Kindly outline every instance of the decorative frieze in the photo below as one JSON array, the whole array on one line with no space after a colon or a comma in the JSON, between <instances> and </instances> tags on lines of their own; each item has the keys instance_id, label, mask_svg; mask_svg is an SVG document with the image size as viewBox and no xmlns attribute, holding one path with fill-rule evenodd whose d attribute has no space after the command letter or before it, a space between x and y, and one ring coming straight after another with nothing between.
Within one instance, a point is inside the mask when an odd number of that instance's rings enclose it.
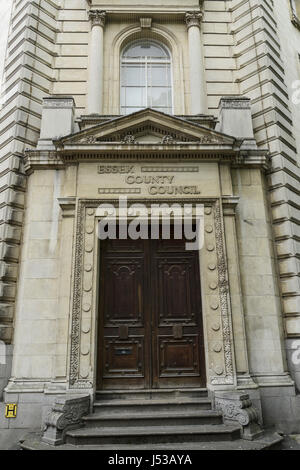
<instances>
[{"instance_id":1,"label":"decorative frieze","mask_svg":"<svg viewBox=\"0 0 300 470\"><path fill-rule=\"evenodd\" d=\"M161 173L162 172L167 172L174 173L179 172L186 173L184 172L192 173L199 172L199 167L190 167L192 166L183 167L179 166L171 167L166 166L156 167L148 166L150 167L143 167L141 168L141 172L149 172L153 173L157 172Z\"/></svg>"},{"instance_id":2,"label":"decorative frieze","mask_svg":"<svg viewBox=\"0 0 300 470\"><path fill-rule=\"evenodd\" d=\"M107 194L124 195L137 194L141 194L141 188L99 188L98 191L99 194Z\"/></svg>"}]
</instances>

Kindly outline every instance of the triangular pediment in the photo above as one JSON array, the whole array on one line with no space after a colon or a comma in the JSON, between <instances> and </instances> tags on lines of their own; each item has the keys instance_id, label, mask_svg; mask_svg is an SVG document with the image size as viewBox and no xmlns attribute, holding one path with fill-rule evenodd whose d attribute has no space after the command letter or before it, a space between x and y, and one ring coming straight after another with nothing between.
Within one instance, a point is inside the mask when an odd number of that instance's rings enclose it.
<instances>
[{"instance_id":1,"label":"triangular pediment","mask_svg":"<svg viewBox=\"0 0 300 470\"><path fill-rule=\"evenodd\" d=\"M110 145L114 144L119 145L157 145L196 144L217 146L220 145L232 146L235 141L234 137L223 134L201 125L196 124L186 119L169 115L150 109L147 109L128 115L111 119L83 130L74 134L64 137L58 140L59 146L81 146Z\"/></svg>"}]
</instances>

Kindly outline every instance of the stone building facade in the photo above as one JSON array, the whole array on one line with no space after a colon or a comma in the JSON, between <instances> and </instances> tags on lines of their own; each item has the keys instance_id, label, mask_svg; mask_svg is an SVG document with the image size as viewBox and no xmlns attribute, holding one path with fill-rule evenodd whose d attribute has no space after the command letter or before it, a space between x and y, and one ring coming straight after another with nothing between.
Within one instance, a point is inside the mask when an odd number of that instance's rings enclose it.
<instances>
[{"instance_id":1,"label":"stone building facade","mask_svg":"<svg viewBox=\"0 0 300 470\"><path fill-rule=\"evenodd\" d=\"M5 344L6 361L0 368L0 392L5 403L18 403L18 418L8 423L1 415L0 426L19 430L40 428L55 399L73 393L93 396L99 383L105 382L106 372L99 372L99 364L106 353L100 330L101 276L100 249L96 227L101 218L97 208L104 201L116 206L120 194L137 203L183 202L204 204L204 248L199 252L201 307L201 321L203 325L203 365L201 384L213 395L221 391L244 391L249 394L265 425L286 431L300 432L300 371L298 349L300 334L299 223L299 177L300 119L299 91L300 69L300 9L298 0L186 0L145 1L119 0L14 0L5 66L0 131L0 261L0 338ZM111 388L166 387L159 370L155 381L131 382L123 371L116 375L107 357ZM136 365L136 377L144 377L144 360L142 356ZM170 370L167 375L173 388L182 387ZM123 350L131 337L120 327ZM175 320L177 339L185 338Z\"/></svg>"}]
</instances>

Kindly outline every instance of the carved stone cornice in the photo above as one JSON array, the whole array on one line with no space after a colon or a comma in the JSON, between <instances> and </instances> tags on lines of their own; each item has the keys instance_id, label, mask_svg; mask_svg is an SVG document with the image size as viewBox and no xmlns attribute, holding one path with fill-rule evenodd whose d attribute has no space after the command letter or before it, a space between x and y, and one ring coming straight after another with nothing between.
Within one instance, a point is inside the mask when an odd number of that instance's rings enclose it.
<instances>
[{"instance_id":1,"label":"carved stone cornice","mask_svg":"<svg viewBox=\"0 0 300 470\"><path fill-rule=\"evenodd\" d=\"M90 10L89 13L89 18L91 22L92 27L97 26L99 26L104 27L106 22L106 12L103 10Z\"/></svg>"},{"instance_id":2,"label":"carved stone cornice","mask_svg":"<svg viewBox=\"0 0 300 470\"><path fill-rule=\"evenodd\" d=\"M195 26L200 28L201 23L203 18L203 12L201 11L190 11L186 13L185 17L185 21L188 29L191 27Z\"/></svg>"}]
</instances>

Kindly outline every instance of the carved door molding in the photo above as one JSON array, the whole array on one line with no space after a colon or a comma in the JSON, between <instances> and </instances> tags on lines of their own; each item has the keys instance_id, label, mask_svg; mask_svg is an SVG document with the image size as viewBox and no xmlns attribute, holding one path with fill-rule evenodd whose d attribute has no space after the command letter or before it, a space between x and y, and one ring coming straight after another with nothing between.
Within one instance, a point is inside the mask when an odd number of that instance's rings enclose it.
<instances>
[{"instance_id":1,"label":"carved door molding","mask_svg":"<svg viewBox=\"0 0 300 470\"><path fill-rule=\"evenodd\" d=\"M235 385L236 379L234 360L230 303L227 263L224 241L224 233L222 207L219 199L204 202L205 206L204 233L204 246L200 253L202 270L201 275L204 333L206 356L207 385L212 387L222 385ZM69 381L70 389L94 389L96 376L95 352L96 332L95 322L97 307L97 299L94 287L98 269L98 258L96 225L98 220L96 210L103 200L99 199L77 200L76 213L76 227L73 266L73 281L71 312L71 335ZM170 203L183 202L179 200L139 200L129 200L133 203L138 202L148 204L160 202ZM202 203L201 199L189 199L189 203ZM118 200L107 200L111 204L118 204Z\"/></svg>"}]
</instances>

